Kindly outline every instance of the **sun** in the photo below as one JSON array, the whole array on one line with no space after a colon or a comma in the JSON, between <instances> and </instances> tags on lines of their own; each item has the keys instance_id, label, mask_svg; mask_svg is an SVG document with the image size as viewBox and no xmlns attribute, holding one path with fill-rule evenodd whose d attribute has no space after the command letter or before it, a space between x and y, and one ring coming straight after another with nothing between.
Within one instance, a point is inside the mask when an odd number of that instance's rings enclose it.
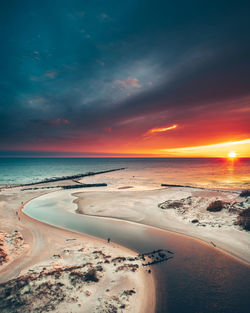
<instances>
[{"instance_id":1,"label":"sun","mask_svg":"<svg viewBox=\"0 0 250 313\"><path fill-rule=\"evenodd\" d=\"M228 157L231 158L236 158L237 154L233 151L232 151L228 153Z\"/></svg>"}]
</instances>

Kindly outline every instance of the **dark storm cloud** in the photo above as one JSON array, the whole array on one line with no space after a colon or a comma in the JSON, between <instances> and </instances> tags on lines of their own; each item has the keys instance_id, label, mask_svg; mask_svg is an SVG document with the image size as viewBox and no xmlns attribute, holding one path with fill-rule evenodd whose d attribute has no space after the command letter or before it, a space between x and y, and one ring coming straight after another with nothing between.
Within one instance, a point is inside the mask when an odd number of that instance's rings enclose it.
<instances>
[{"instance_id":1,"label":"dark storm cloud","mask_svg":"<svg viewBox=\"0 0 250 313\"><path fill-rule=\"evenodd\" d=\"M0 130L1 150L7 150L31 144L42 144L72 140L85 136L91 140L102 131L105 137L105 129L116 129L119 134L125 131L129 121L137 126L136 131L138 135L151 127L177 120L183 123L191 118L211 115L211 111L218 110L222 117L228 118L228 111L245 107L247 103L241 100L250 96L250 75L249 6L247 1L208 1L137 1L44 1L39 3L32 1L12 1L0 3L1 20L0 28L2 44L0 54L1 77L0 82L0 109L1 119ZM108 130L106 135L110 136L114 133Z\"/></svg>"}]
</instances>

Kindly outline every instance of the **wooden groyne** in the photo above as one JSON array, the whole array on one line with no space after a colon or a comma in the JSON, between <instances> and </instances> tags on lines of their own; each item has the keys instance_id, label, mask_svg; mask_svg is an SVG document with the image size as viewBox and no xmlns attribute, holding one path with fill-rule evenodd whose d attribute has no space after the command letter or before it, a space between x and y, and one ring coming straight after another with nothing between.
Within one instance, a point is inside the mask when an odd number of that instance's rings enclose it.
<instances>
[{"instance_id":1,"label":"wooden groyne","mask_svg":"<svg viewBox=\"0 0 250 313\"><path fill-rule=\"evenodd\" d=\"M170 184L161 184L162 187L185 187L188 188L186 187L191 188L193 187L189 186L180 185Z\"/></svg>"},{"instance_id":2,"label":"wooden groyne","mask_svg":"<svg viewBox=\"0 0 250 313\"><path fill-rule=\"evenodd\" d=\"M92 187L105 187L108 185L105 183L87 184L83 184L79 183L75 185L60 185L50 186L34 187L24 188L20 190L25 191L30 190L47 189L53 189L57 188L68 189L85 188Z\"/></svg>"},{"instance_id":3,"label":"wooden groyne","mask_svg":"<svg viewBox=\"0 0 250 313\"><path fill-rule=\"evenodd\" d=\"M95 184L83 184L71 185L59 186L63 189L68 189L83 188L94 187L98 187L107 186L107 184L105 183L99 183Z\"/></svg>"},{"instance_id":4,"label":"wooden groyne","mask_svg":"<svg viewBox=\"0 0 250 313\"><path fill-rule=\"evenodd\" d=\"M21 187L30 186L48 183L53 183L53 182L69 180L73 180L85 177L103 174L112 172L117 171L125 170L127 168L116 168L118 169L113 169L95 172L89 172L81 174L72 175L68 176L56 177L49 178L36 182L21 184L16 185L14 184L4 188Z\"/></svg>"}]
</instances>

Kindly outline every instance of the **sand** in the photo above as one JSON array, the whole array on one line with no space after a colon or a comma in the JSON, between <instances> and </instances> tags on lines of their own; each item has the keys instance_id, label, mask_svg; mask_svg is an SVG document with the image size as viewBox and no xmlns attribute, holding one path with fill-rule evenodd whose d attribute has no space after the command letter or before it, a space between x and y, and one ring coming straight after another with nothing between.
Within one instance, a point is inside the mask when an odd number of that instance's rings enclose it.
<instances>
[{"instance_id":1,"label":"sand","mask_svg":"<svg viewBox=\"0 0 250 313\"><path fill-rule=\"evenodd\" d=\"M50 226L26 216L22 211L23 205L30 200L58 189L56 183L50 183L28 188L2 188L0 192L0 217L1 221L0 234L0 294L1 312L43 312L45 307L47 311L58 312L143 312L147 313L154 312L155 304L155 286L154 275L147 272L148 268L142 267L142 261L135 252L113 243L108 243L100 239ZM91 188L83 192L68 191L74 195L77 206L77 211L74 205L70 209L73 214L81 214L117 218L144 224L187 235L205 241L210 244L216 249L221 249L243 261L250 264L250 234L236 224L238 212L249 206L250 198L241 198L238 191L223 191L193 188L177 187L143 190L142 186L124 185L110 188ZM205 208L214 200L221 200L225 202L225 208L219 212L208 212ZM72 181L63 181L63 185L72 184ZM95 183L93 177L91 182Z\"/></svg>"},{"instance_id":2,"label":"sand","mask_svg":"<svg viewBox=\"0 0 250 313\"><path fill-rule=\"evenodd\" d=\"M239 197L239 192L179 187L172 187L155 190L137 191L127 190L107 191L89 191L77 193L72 193L76 198L75 202L78 206L77 213L98 216L110 217L128 220L135 222L153 226L194 237L212 244L219 248L244 261L250 264L250 232L243 230L240 226L235 225L239 210L249 207L250 199ZM206 209L210 202L220 199L227 202L227 207L219 212L208 212ZM160 205L166 202L172 203L176 201L182 202L179 208L166 208ZM197 218L198 223L191 223Z\"/></svg>"},{"instance_id":3,"label":"sand","mask_svg":"<svg viewBox=\"0 0 250 313\"><path fill-rule=\"evenodd\" d=\"M49 191L39 189L22 191L18 188L2 190L0 194L0 210L2 247L6 253L6 258L0 267L0 284L1 312L30 312L35 311L42 313L45 309L54 312L105 312L154 312L155 300L155 285L153 275L148 273L146 268L142 266L142 261L137 257L137 253L124 247L89 236L53 227L35 220L23 214L21 210L23 205L32 198L39 196ZM87 279L89 271L95 271L96 279ZM15 241L16 236L22 238ZM11 237L11 240L4 240Z\"/></svg>"}]
</instances>

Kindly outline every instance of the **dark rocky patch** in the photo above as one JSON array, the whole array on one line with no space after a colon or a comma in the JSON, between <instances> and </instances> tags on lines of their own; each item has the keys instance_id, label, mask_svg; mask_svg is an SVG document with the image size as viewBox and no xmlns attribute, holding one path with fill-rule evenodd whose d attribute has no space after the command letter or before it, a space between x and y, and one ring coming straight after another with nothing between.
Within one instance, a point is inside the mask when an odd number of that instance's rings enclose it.
<instances>
[{"instance_id":1,"label":"dark rocky patch","mask_svg":"<svg viewBox=\"0 0 250 313\"><path fill-rule=\"evenodd\" d=\"M199 220L198 219L194 219L190 222L195 223L199 223Z\"/></svg>"},{"instance_id":2,"label":"dark rocky patch","mask_svg":"<svg viewBox=\"0 0 250 313\"><path fill-rule=\"evenodd\" d=\"M163 249L159 249L151 252L139 254L138 257L142 260L147 262L141 265L146 266L152 265L166 261L172 258L174 253L172 251Z\"/></svg>"}]
</instances>

